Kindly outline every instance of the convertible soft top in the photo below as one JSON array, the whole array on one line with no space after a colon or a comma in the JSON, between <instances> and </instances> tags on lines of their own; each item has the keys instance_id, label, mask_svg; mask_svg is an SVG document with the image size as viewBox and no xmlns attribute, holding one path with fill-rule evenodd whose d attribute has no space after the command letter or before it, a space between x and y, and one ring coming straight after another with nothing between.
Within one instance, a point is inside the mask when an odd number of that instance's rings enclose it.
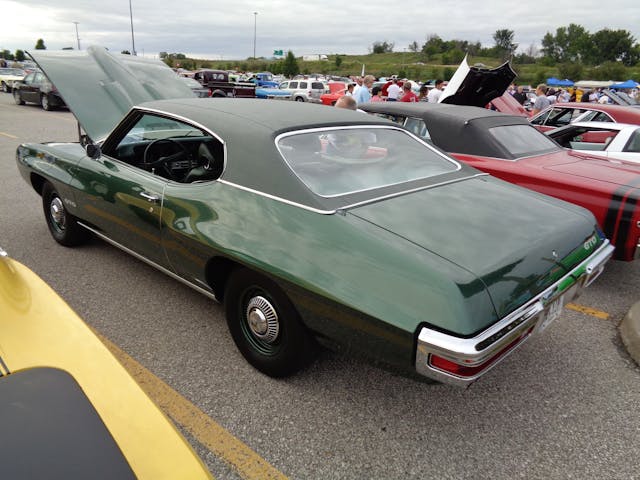
<instances>
[{"instance_id":1,"label":"convertible soft top","mask_svg":"<svg viewBox=\"0 0 640 480\"><path fill-rule=\"evenodd\" d=\"M505 114L484 108L443 104L417 103L390 103L386 102L382 104L365 104L360 107L367 112L418 118L424 120L434 144L445 151L485 156L508 158L509 154L486 132L492 127L510 125L530 125L524 117Z\"/></svg>"}]
</instances>

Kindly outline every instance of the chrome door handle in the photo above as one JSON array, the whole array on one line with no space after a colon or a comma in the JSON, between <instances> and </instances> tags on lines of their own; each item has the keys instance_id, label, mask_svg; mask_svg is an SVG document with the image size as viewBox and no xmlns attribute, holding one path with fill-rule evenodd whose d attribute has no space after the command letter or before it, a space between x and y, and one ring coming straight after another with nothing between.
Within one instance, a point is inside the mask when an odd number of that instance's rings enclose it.
<instances>
[{"instance_id":1,"label":"chrome door handle","mask_svg":"<svg viewBox=\"0 0 640 480\"><path fill-rule=\"evenodd\" d=\"M140 196L141 196L151 203L158 203L160 200L160 196L148 192L142 191L144 192L140 192Z\"/></svg>"}]
</instances>

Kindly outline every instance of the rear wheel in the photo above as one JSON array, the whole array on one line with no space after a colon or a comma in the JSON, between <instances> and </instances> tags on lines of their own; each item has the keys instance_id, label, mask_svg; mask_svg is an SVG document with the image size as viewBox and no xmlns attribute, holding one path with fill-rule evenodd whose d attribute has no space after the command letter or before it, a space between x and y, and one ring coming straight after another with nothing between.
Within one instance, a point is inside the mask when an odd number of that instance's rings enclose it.
<instances>
[{"instance_id":1,"label":"rear wheel","mask_svg":"<svg viewBox=\"0 0 640 480\"><path fill-rule=\"evenodd\" d=\"M43 210L47 224L51 234L56 241L62 245L70 247L84 243L89 237L89 232L78 224L76 218L67 211L61 198L54 186L47 181L43 186L42 194Z\"/></svg>"},{"instance_id":2,"label":"rear wheel","mask_svg":"<svg viewBox=\"0 0 640 480\"><path fill-rule=\"evenodd\" d=\"M296 97L295 101L296 100L298 102L303 102L305 101L303 97Z\"/></svg>"},{"instance_id":3,"label":"rear wheel","mask_svg":"<svg viewBox=\"0 0 640 480\"><path fill-rule=\"evenodd\" d=\"M22 99L19 90L14 88L13 91L13 95L15 103L19 105L24 105L25 102Z\"/></svg>"},{"instance_id":4,"label":"rear wheel","mask_svg":"<svg viewBox=\"0 0 640 480\"><path fill-rule=\"evenodd\" d=\"M258 370L272 377L284 377L297 372L309 363L315 350L313 339L302 323L298 314L290 300L275 282L247 269L241 268L234 271L229 279L224 297L226 317L230 332L238 348L247 361Z\"/></svg>"}]
</instances>

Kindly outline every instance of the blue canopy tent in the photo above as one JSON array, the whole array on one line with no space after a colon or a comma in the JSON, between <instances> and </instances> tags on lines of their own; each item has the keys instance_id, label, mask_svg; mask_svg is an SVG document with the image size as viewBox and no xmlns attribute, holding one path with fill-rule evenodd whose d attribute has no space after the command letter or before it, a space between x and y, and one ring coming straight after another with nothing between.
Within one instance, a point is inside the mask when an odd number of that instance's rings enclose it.
<instances>
[{"instance_id":1,"label":"blue canopy tent","mask_svg":"<svg viewBox=\"0 0 640 480\"><path fill-rule=\"evenodd\" d=\"M639 87L639 83L634 81L635 80L628 80L624 82L611 85L609 88L614 89L631 89Z\"/></svg>"},{"instance_id":2,"label":"blue canopy tent","mask_svg":"<svg viewBox=\"0 0 640 480\"><path fill-rule=\"evenodd\" d=\"M574 85L573 81L567 79L561 80L554 77L549 77L551 78L547 78L546 84L547 86L560 87L569 87Z\"/></svg>"}]
</instances>

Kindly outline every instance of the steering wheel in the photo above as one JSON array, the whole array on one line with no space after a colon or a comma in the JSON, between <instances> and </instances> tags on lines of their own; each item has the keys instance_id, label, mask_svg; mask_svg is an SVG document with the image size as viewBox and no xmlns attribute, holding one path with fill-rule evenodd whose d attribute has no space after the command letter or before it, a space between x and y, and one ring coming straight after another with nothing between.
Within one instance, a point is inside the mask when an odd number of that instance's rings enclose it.
<instances>
[{"instance_id":1,"label":"steering wheel","mask_svg":"<svg viewBox=\"0 0 640 480\"><path fill-rule=\"evenodd\" d=\"M181 160L188 157L189 153L182 144L170 138L161 138L153 141L146 146L143 156L142 167L151 171L159 168L163 170L166 175L172 180L174 176L172 169L170 167L171 163ZM163 142L178 146L178 152L165 156L159 156L156 158L152 158L151 152L155 147Z\"/></svg>"}]
</instances>

